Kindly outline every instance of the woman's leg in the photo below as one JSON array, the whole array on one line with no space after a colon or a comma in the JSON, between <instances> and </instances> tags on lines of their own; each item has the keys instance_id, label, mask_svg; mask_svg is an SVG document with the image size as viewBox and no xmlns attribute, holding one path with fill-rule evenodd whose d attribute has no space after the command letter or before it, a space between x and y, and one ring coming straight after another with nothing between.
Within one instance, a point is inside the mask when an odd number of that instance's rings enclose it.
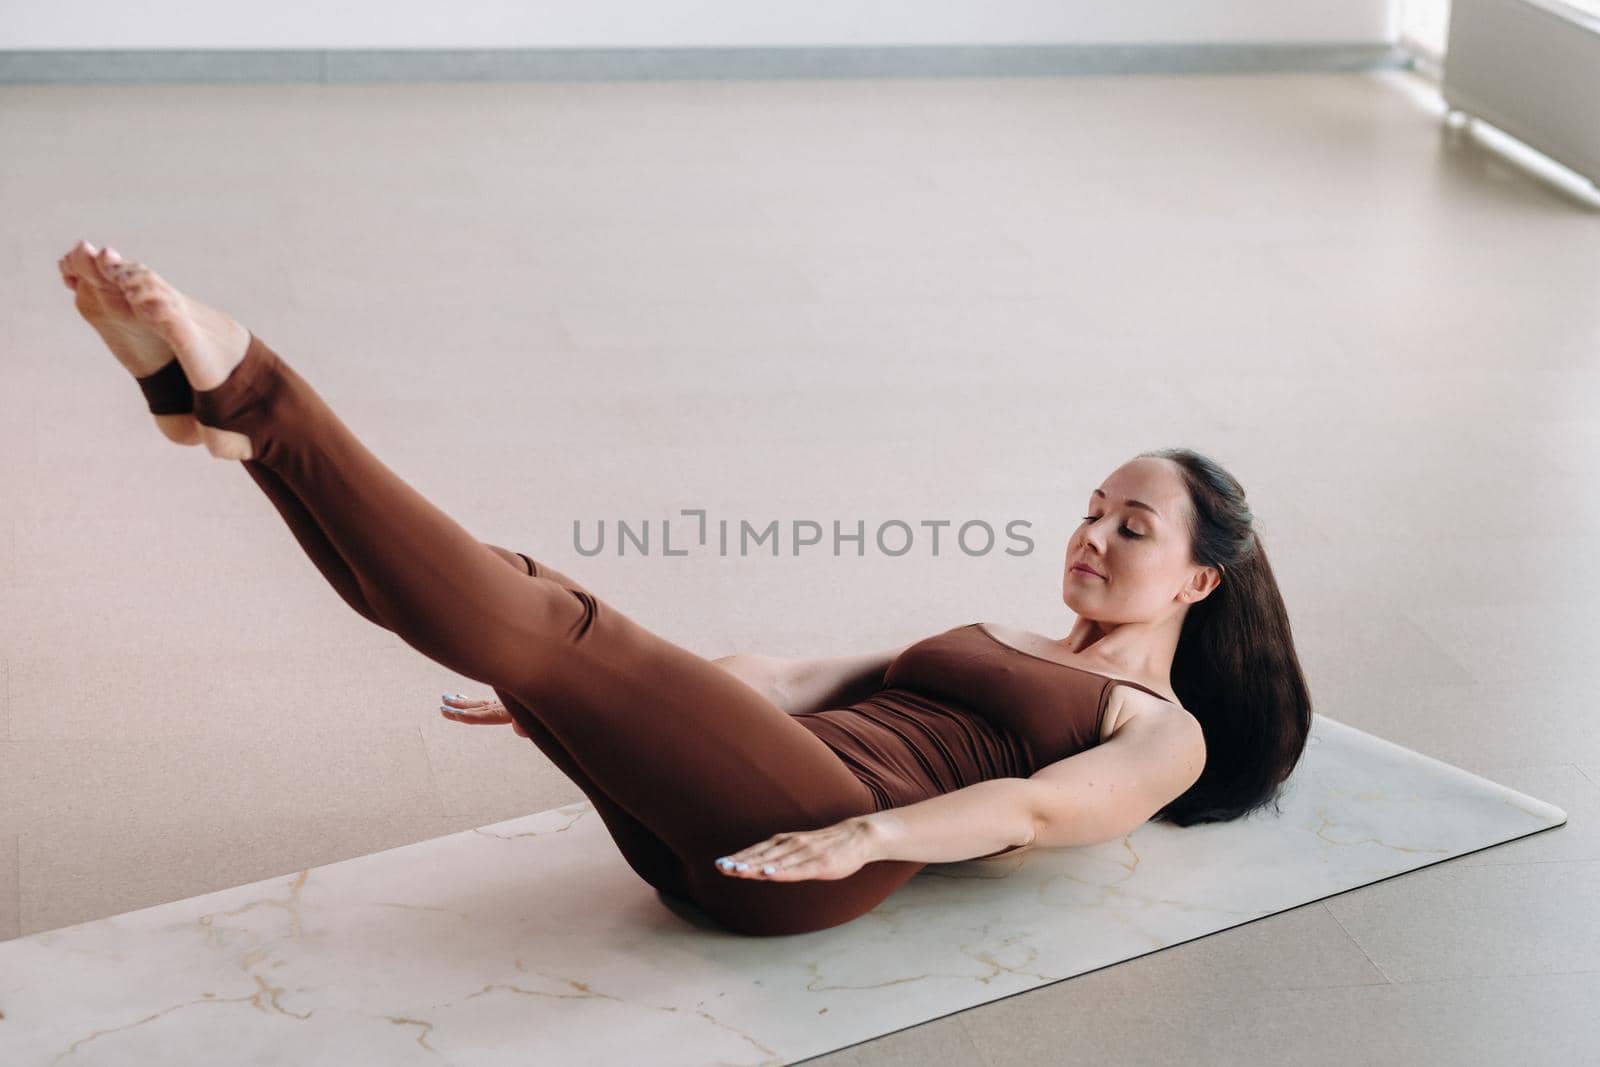
<instances>
[{"instance_id":1,"label":"woman's leg","mask_svg":"<svg viewBox=\"0 0 1600 1067\"><path fill-rule=\"evenodd\" d=\"M644 628L591 593L538 574L522 576L379 461L291 367L252 334L243 361L214 389L194 391L199 423L247 435L256 460L273 470L301 501L345 562L374 614L407 643L452 670L490 685L531 738L541 724L600 791L669 846L682 862L690 898L733 929L760 934L794 933L834 926L867 911L920 869L917 863L881 860L837 881L769 882L730 878L715 870L714 859L782 831L810 829L874 810L873 796L831 749L780 708L723 669Z\"/></svg>"},{"instance_id":2,"label":"woman's leg","mask_svg":"<svg viewBox=\"0 0 1600 1067\"><path fill-rule=\"evenodd\" d=\"M283 518L297 542L319 571L344 601L361 616L381 627L387 628L367 602L354 573L317 524L315 519L279 476L270 468L254 460L245 460L242 465Z\"/></svg>"},{"instance_id":3,"label":"woman's leg","mask_svg":"<svg viewBox=\"0 0 1600 1067\"><path fill-rule=\"evenodd\" d=\"M242 465L282 517L299 545L338 594L358 614L377 625L387 628L367 602L353 571L317 524L316 519L293 492L271 468L255 460L245 460ZM520 573L531 574L527 557L515 551L485 542L485 546Z\"/></svg>"},{"instance_id":4,"label":"woman's leg","mask_svg":"<svg viewBox=\"0 0 1600 1067\"><path fill-rule=\"evenodd\" d=\"M627 862L650 885L681 897L687 894L682 862L666 843L611 800L581 768L541 722L524 716L520 724L531 740L589 798ZM384 625L365 599L355 575L300 499L271 468L255 460L244 461L243 466L275 507L308 557L345 602L356 612L376 625ZM484 544L519 574L533 576L537 565L523 553L486 543ZM547 567L540 575L574 589L580 588L564 575Z\"/></svg>"}]
</instances>

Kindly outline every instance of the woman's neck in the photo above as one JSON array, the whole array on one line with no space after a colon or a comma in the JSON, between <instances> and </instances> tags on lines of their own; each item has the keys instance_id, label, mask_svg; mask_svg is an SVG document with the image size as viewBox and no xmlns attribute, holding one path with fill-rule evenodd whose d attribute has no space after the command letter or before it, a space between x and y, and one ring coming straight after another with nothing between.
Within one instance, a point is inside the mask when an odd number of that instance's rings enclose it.
<instances>
[{"instance_id":1,"label":"woman's neck","mask_svg":"<svg viewBox=\"0 0 1600 1067\"><path fill-rule=\"evenodd\" d=\"M1095 620L1079 616L1068 635L1058 640L1064 650L1104 665L1118 675L1133 679L1159 681L1164 688L1170 686L1171 669L1182 624L1182 615L1161 622L1112 624L1105 625Z\"/></svg>"}]
</instances>

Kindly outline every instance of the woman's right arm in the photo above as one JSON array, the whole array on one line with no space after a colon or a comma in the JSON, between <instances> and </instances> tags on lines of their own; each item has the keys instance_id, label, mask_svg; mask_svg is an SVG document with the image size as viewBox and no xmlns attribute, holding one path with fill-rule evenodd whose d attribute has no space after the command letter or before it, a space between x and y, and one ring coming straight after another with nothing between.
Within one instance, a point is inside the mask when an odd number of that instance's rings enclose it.
<instances>
[{"instance_id":1,"label":"woman's right arm","mask_svg":"<svg viewBox=\"0 0 1600 1067\"><path fill-rule=\"evenodd\" d=\"M882 687L883 676L894 659L914 642L879 652L800 660L749 654L734 655L713 661L761 692L790 714L848 706L865 698Z\"/></svg>"}]
</instances>

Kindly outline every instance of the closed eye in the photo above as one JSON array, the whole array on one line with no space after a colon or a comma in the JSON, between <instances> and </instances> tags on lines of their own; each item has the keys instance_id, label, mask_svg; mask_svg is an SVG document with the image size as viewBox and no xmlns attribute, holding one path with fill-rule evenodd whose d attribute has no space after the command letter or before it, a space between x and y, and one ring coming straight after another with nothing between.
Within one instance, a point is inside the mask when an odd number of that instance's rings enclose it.
<instances>
[{"instance_id":1,"label":"closed eye","mask_svg":"<svg viewBox=\"0 0 1600 1067\"><path fill-rule=\"evenodd\" d=\"M1134 532L1124 525L1119 528L1119 532L1132 539L1142 539L1145 535L1139 534ZM1098 519L1100 516L1084 516L1084 521L1092 521Z\"/></svg>"}]
</instances>

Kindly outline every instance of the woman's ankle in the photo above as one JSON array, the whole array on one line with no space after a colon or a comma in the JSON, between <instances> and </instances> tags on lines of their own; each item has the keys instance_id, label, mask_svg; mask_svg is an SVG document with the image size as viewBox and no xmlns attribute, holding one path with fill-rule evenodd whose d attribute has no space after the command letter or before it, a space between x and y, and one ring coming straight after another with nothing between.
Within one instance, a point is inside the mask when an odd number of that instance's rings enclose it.
<instances>
[{"instance_id":1,"label":"woman's ankle","mask_svg":"<svg viewBox=\"0 0 1600 1067\"><path fill-rule=\"evenodd\" d=\"M193 414L155 414L154 418L158 427L164 436L175 444L190 446L199 445L202 441L199 424Z\"/></svg>"}]
</instances>

